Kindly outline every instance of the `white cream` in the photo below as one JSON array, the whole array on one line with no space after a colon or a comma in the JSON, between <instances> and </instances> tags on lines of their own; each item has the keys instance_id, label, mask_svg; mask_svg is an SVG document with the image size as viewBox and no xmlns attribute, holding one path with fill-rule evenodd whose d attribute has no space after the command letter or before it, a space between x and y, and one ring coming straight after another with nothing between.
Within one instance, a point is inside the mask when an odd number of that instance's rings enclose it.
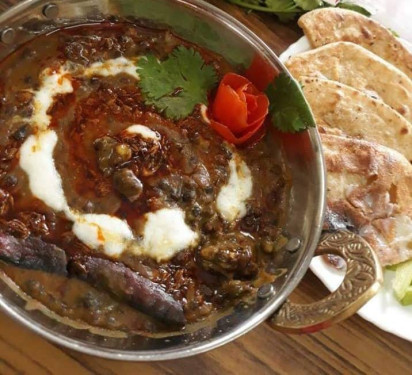
<instances>
[{"instance_id":1,"label":"white cream","mask_svg":"<svg viewBox=\"0 0 412 375\"><path fill-rule=\"evenodd\" d=\"M198 238L198 235L188 227L184 220L184 213L181 209L175 208L170 209L164 208L152 213L146 214L146 223L144 228L141 252L159 261L171 258L180 251L195 245Z\"/></svg>"},{"instance_id":2,"label":"white cream","mask_svg":"<svg viewBox=\"0 0 412 375\"><path fill-rule=\"evenodd\" d=\"M123 73L128 74L136 79L140 79L136 69L136 61L123 57L119 57L114 59L110 59L103 62L96 62L92 64L84 70L83 75L89 77L95 75L107 77L108 76L114 76L118 74Z\"/></svg>"},{"instance_id":3,"label":"white cream","mask_svg":"<svg viewBox=\"0 0 412 375\"><path fill-rule=\"evenodd\" d=\"M230 174L228 183L221 188L216 200L216 206L218 211L224 220L231 222L246 215L246 202L251 196L253 187L252 178L250 170L244 161L241 160L239 156L235 154L229 163Z\"/></svg>"},{"instance_id":4,"label":"white cream","mask_svg":"<svg viewBox=\"0 0 412 375\"><path fill-rule=\"evenodd\" d=\"M48 206L56 211L64 211L67 207L67 203L63 191L61 178L56 169L53 157L53 151L57 141L57 134L51 130L47 130L34 135L29 136L20 148L20 167L27 173L29 180L29 186L32 194L44 202Z\"/></svg>"},{"instance_id":5,"label":"white cream","mask_svg":"<svg viewBox=\"0 0 412 375\"><path fill-rule=\"evenodd\" d=\"M125 129L125 132L132 134L138 134L147 139L160 140L160 137L158 133L143 125L137 124L136 125L132 125Z\"/></svg>"},{"instance_id":6,"label":"white cream","mask_svg":"<svg viewBox=\"0 0 412 375\"><path fill-rule=\"evenodd\" d=\"M118 256L127 249L130 243L134 238L132 231L126 222L116 217L103 214L75 214L75 221L72 230L75 235L84 243L91 248L95 249L102 248L106 255L114 257Z\"/></svg>"},{"instance_id":7,"label":"white cream","mask_svg":"<svg viewBox=\"0 0 412 375\"><path fill-rule=\"evenodd\" d=\"M29 186L32 194L41 200L51 208L58 212L63 212L68 219L74 222L73 229L74 234L84 243L94 249L101 247L106 254L110 256L117 256L127 248L129 241L133 239L133 235L131 230L125 221L115 217L101 214L99 215L77 213L69 208L63 189L61 177L56 169L53 157L53 151L57 141L57 136L55 132L51 130L47 130L31 136L25 141L20 150L20 166L27 174L29 178Z\"/></svg>"},{"instance_id":8,"label":"white cream","mask_svg":"<svg viewBox=\"0 0 412 375\"><path fill-rule=\"evenodd\" d=\"M65 94L73 92L73 88L71 83L70 76L66 70L62 67L57 71L47 68L41 73L40 77L42 84L40 89L34 93L33 104L34 110L30 120L37 129L41 130L45 130L48 128L50 121L50 117L47 113L51 106L54 100L54 97L59 94Z\"/></svg>"}]
</instances>

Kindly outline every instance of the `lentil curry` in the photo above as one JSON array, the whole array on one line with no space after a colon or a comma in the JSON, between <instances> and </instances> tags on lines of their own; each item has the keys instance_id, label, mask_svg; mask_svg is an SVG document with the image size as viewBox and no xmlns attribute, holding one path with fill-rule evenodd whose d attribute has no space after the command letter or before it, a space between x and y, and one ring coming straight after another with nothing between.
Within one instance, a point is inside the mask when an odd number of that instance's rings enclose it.
<instances>
[{"instance_id":1,"label":"lentil curry","mask_svg":"<svg viewBox=\"0 0 412 375\"><path fill-rule=\"evenodd\" d=\"M210 123L208 106L196 104L190 114L180 118L170 118L154 104L148 103L140 86L139 59L151 53L160 64L177 48L184 48L202 59L218 80L234 70L222 57L178 38L172 32L147 29L128 23L102 23L61 29L30 41L1 62L0 97L0 247L1 269L24 293L58 315L95 327L132 333L149 334L172 331L209 318L245 300L253 301L260 281L275 279L264 267L281 243L281 227L287 201L288 183L285 170L274 157L273 140L269 132L259 131L250 142L239 147L224 140ZM216 87L207 93L209 100L216 91Z\"/></svg>"}]
</instances>

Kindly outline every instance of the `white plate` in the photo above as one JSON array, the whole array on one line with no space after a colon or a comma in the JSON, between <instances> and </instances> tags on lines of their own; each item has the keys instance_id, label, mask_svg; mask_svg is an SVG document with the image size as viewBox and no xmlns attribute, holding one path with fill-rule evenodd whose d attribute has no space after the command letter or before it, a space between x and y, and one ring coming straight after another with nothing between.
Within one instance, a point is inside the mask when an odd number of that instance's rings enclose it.
<instances>
[{"instance_id":1,"label":"white plate","mask_svg":"<svg viewBox=\"0 0 412 375\"><path fill-rule=\"evenodd\" d=\"M381 329L387 331L407 340L412 341L412 305L408 306L402 306L395 298L391 286L394 275L393 271L384 270L384 285L375 297L373 298L357 312L361 317L375 325ZM336 290L342 281L344 276L344 272L337 270L326 263L320 256L311 261L310 268L314 273L324 284L330 291ZM290 56L307 51L311 49L308 39L304 36L286 50L280 56L281 62L286 62ZM405 40L401 40L407 48L412 51L412 44Z\"/></svg>"}]
</instances>

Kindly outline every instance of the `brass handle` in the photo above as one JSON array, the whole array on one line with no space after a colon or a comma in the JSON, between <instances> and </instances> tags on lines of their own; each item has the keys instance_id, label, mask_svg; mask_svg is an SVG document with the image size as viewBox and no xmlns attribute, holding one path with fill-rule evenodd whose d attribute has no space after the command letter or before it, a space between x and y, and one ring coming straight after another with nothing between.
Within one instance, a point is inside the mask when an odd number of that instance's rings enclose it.
<instances>
[{"instance_id":1,"label":"brass handle","mask_svg":"<svg viewBox=\"0 0 412 375\"><path fill-rule=\"evenodd\" d=\"M347 268L344 280L337 290L318 302L307 304L298 304L287 301L281 307L278 312L268 319L270 326L277 330L292 333L311 333L325 328L350 316L356 312L377 293L383 281L382 268L376 255L368 243L358 235L347 231L338 231L330 233L324 233L316 250L315 255L335 254L341 257L345 260Z\"/></svg>"}]
</instances>

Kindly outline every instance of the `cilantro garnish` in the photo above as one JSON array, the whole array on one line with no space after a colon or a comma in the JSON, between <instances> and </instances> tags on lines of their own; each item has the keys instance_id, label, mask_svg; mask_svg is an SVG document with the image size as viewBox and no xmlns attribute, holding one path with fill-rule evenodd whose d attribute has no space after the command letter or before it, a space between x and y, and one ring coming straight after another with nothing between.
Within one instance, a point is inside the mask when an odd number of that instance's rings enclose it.
<instances>
[{"instance_id":1,"label":"cilantro garnish","mask_svg":"<svg viewBox=\"0 0 412 375\"><path fill-rule=\"evenodd\" d=\"M191 114L195 106L200 103L207 104L207 92L216 85L217 79L216 72L212 66L206 65L200 54L193 49L179 46L172 52L166 60L160 61L153 55L148 55L138 60L137 67L140 78L139 85L144 97L145 103L149 105L153 105L160 111L164 112L165 116L172 119L180 119L186 117Z\"/></svg>"},{"instance_id":2,"label":"cilantro garnish","mask_svg":"<svg viewBox=\"0 0 412 375\"><path fill-rule=\"evenodd\" d=\"M350 10L355 11L359 13L368 17L372 16L371 15L371 13L366 9L361 6L358 5L351 2L343 2L343 1L339 3L338 2L337 7Z\"/></svg>"},{"instance_id":3,"label":"cilantro garnish","mask_svg":"<svg viewBox=\"0 0 412 375\"><path fill-rule=\"evenodd\" d=\"M297 16L308 11L319 8L333 6L324 0L225 0L227 1L252 10L272 13L279 17L280 21L284 22L288 22L292 20ZM367 10L360 6L344 0L340 0L334 7L338 7L353 10L370 17L370 13Z\"/></svg>"},{"instance_id":4,"label":"cilantro garnish","mask_svg":"<svg viewBox=\"0 0 412 375\"><path fill-rule=\"evenodd\" d=\"M272 124L282 131L285 132L295 133L308 128L316 126L314 119L308 104L298 83L284 72L282 72L269 86L266 91L270 104L269 112L271 117Z\"/></svg>"},{"instance_id":5,"label":"cilantro garnish","mask_svg":"<svg viewBox=\"0 0 412 375\"><path fill-rule=\"evenodd\" d=\"M324 4L325 3L321 0L294 0L294 1L296 5L297 6L306 11L309 11L323 6Z\"/></svg>"}]
</instances>

